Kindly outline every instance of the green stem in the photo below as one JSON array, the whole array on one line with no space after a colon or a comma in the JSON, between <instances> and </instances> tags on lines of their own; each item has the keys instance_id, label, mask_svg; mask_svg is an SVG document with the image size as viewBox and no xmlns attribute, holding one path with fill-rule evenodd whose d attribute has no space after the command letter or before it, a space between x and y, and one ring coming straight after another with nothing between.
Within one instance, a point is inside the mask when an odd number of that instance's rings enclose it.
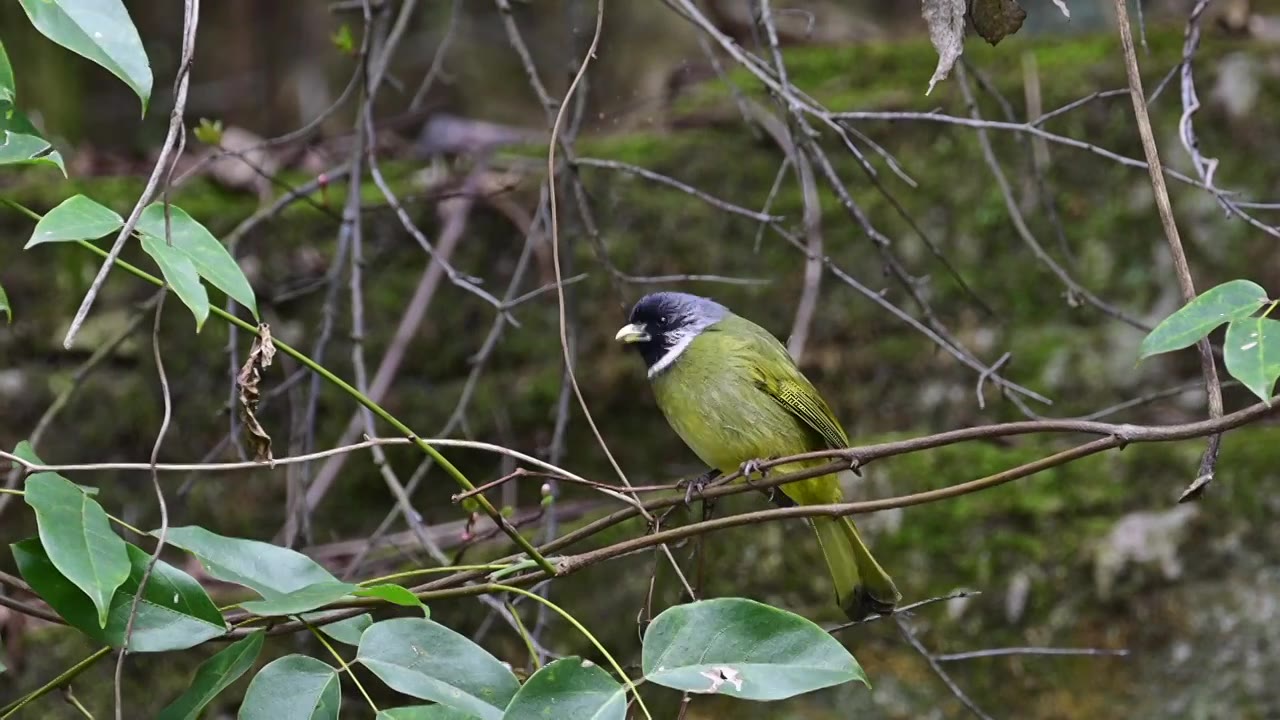
<instances>
[{"instance_id":1,"label":"green stem","mask_svg":"<svg viewBox=\"0 0 1280 720\"><path fill-rule=\"evenodd\" d=\"M308 623L307 627L317 639L331 654L340 665L340 671L346 672L348 676L356 686L376 715L380 712L379 709L354 673L350 670L350 666L327 640L323 636L315 627Z\"/></svg>"},{"instance_id":2,"label":"green stem","mask_svg":"<svg viewBox=\"0 0 1280 720\"><path fill-rule=\"evenodd\" d=\"M0 709L0 720L5 720L30 703L68 683L111 652L112 648L108 646L100 649L75 665L71 667L44 685L10 704Z\"/></svg>"},{"instance_id":3,"label":"green stem","mask_svg":"<svg viewBox=\"0 0 1280 720\"><path fill-rule=\"evenodd\" d=\"M505 606L507 610L511 615L516 626L517 632L524 643L530 656L530 660L535 672L541 669L542 665L531 635L525 626L519 615L518 611L511 602L506 602Z\"/></svg>"},{"instance_id":4,"label":"green stem","mask_svg":"<svg viewBox=\"0 0 1280 720\"><path fill-rule=\"evenodd\" d=\"M640 695L636 686L623 670L617 661L594 635L589 631L573 616L553 602L535 593L517 587L500 584L489 584L489 588L518 594L543 604L561 616L583 634L610 663L614 670L622 679L635 698L646 718L653 720Z\"/></svg>"},{"instance_id":5,"label":"green stem","mask_svg":"<svg viewBox=\"0 0 1280 720\"><path fill-rule=\"evenodd\" d=\"M141 538L151 538L152 536L145 532L135 527L123 520L112 515L108 514L108 518L120 526L131 531Z\"/></svg>"},{"instance_id":6,"label":"green stem","mask_svg":"<svg viewBox=\"0 0 1280 720\"><path fill-rule=\"evenodd\" d=\"M414 433L410 428L356 388L298 350L273 337L275 347L340 389L413 442L437 464L441 467L466 491L475 491L475 486L463 473L432 446ZM474 498L486 513L540 568L551 576L556 574L555 567L538 552L531 542L518 532L481 493ZM257 327L214 305L210 309L212 314L250 333L257 333ZM165 285L163 280L120 259L114 265L159 287ZM5 203L38 222L40 215L12 200L2 199ZM78 245L104 258L108 256L108 252L84 240L76 240Z\"/></svg>"},{"instance_id":7,"label":"green stem","mask_svg":"<svg viewBox=\"0 0 1280 720\"><path fill-rule=\"evenodd\" d=\"M422 568L415 569L360 581L355 584L364 587L422 575L437 574L455 572L501 570L510 566L505 564L479 564L477 565L456 565Z\"/></svg>"}]
</instances>

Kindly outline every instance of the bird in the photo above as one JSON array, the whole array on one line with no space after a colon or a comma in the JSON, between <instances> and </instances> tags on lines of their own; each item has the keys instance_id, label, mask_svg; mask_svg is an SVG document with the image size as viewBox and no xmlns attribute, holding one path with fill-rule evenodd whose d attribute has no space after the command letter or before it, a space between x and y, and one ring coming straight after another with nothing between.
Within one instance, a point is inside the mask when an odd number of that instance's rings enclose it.
<instances>
[{"instance_id":1,"label":"bird","mask_svg":"<svg viewBox=\"0 0 1280 720\"><path fill-rule=\"evenodd\" d=\"M826 403L774 334L712 299L687 293L666 291L647 294L634 304L626 324L616 332L615 339L636 349L644 362L656 403L675 433L711 471L698 480L703 483L721 473L726 476L743 468L748 475L759 462L819 450L849 447L847 434ZM821 516L810 519L831 576L838 605L850 620L862 620L874 614L891 614L902 597L890 576L873 557L850 518ZM780 485L785 498L799 505L840 503L844 496L836 473ZM830 462L827 458L782 464L775 469L787 474Z\"/></svg>"}]
</instances>

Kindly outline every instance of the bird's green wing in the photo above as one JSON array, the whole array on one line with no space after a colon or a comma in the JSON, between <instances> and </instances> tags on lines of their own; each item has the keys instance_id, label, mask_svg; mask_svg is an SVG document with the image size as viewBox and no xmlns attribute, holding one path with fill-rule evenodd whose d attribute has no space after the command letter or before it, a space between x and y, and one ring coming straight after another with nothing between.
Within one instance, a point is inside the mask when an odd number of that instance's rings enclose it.
<instances>
[{"instance_id":1,"label":"bird's green wing","mask_svg":"<svg viewBox=\"0 0 1280 720\"><path fill-rule=\"evenodd\" d=\"M756 384L760 389L801 420L817 434L828 448L836 449L848 447L849 443L847 435L825 401L809 381L801 372L780 342L765 330L753 325L758 332L753 332L751 340L762 361L755 364L754 370Z\"/></svg>"},{"instance_id":2,"label":"bird's green wing","mask_svg":"<svg viewBox=\"0 0 1280 720\"><path fill-rule=\"evenodd\" d=\"M848 447L849 443L847 436L828 406L808 381L801 376L802 383L789 379L781 379L774 386L765 388L771 396L815 431L829 448L836 449Z\"/></svg>"}]
</instances>

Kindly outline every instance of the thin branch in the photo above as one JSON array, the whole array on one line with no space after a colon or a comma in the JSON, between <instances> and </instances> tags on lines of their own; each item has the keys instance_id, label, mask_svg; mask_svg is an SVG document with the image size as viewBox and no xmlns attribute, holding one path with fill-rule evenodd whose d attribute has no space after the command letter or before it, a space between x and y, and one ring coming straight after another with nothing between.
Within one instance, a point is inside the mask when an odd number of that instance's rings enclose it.
<instances>
[{"instance_id":1,"label":"thin branch","mask_svg":"<svg viewBox=\"0 0 1280 720\"><path fill-rule=\"evenodd\" d=\"M66 621L54 612L36 606L30 605L14 599L5 595L0 594L0 607L4 607L24 615L37 618L49 622L57 624L66 624ZM1 580L0 584L4 584Z\"/></svg>"},{"instance_id":2,"label":"thin branch","mask_svg":"<svg viewBox=\"0 0 1280 720\"><path fill-rule=\"evenodd\" d=\"M921 121L977 128L1025 133L1041 138L1053 143L1086 151L1125 166L1150 170L1148 162L1128 157L1087 142L1045 130L1033 122L1021 123L974 119L930 112L875 111L830 112L830 117L842 120L900 121ZM1209 192L1235 216L1273 237L1280 237L1280 229L1266 224L1244 211L1245 205L1232 199L1233 193L1210 185L1176 170L1161 167L1157 172L1182 183Z\"/></svg>"},{"instance_id":3,"label":"thin branch","mask_svg":"<svg viewBox=\"0 0 1280 720\"><path fill-rule=\"evenodd\" d=\"M845 622L827 629L828 634L833 634L857 626L875 622L896 615L909 615L920 608L938 603L981 595L980 591L959 589L945 595L933 597L894 608L889 614L872 614L863 619Z\"/></svg>"},{"instance_id":4,"label":"thin branch","mask_svg":"<svg viewBox=\"0 0 1280 720\"><path fill-rule=\"evenodd\" d=\"M535 220L508 198L485 198L489 204L505 214L520 229L525 241L503 297L503 305L511 305L530 266L535 247L542 242ZM508 323L505 314L497 313L488 333L479 350L471 360L472 367L453 411L437 436L448 436L464 420L467 408L483 373ZM377 527L362 550L354 556L344 572L347 577L354 574L370 551L386 533L401 511L398 503L384 518ZM424 458L406 484L406 492L412 494L433 464L430 458Z\"/></svg>"},{"instance_id":5,"label":"thin branch","mask_svg":"<svg viewBox=\"0 0 1280 720\"><path fill-rule=\"evenodd\" d=\"M895 620L903 636L908 642L926 661L931 669L946 686L951 693L972 713L983 720L993 720L990 715L983 711L955 682L945 670L941 667L940 662L921 642L907 621L897 616Z\"/></svg>"},{"instance_id":6,"label":"thin branch","mask_svg":"<svg viewBox=\"0 0 1280 720\"><path fill-rule=\"evenodd\" d=\"M1158 151L1146 104L1130 26L1126 0L1115 0L1115 4L1131 97L1161 221L1174 263L1175 272L1184 302L1191 302L1196 296L1195 287L1173 213ZM1203 338L1197 343L1208 400L1210 419L1217 419L1223 416L1222 392L1211 347L1207 338ZM1196 477L1179 498L1179 502L1196 499L1213 479L1220 449L1221 435L1213 435L1208 438L1206 450L1202 456Z\"/></svg>"},{"instance_id":7,"label":"thin branch","mask_svg":"<svg viewBox=\"0 0 1280 720\"><path fill-rule=\"evenodd\" d=\"M39 688L0 708L0 720L7 720L15 715L18 711L47 694L66 685L94 665L97 661L110 654L112 647L106 646L99 649L63 672Z\"/></svg>"},{"instance_id":8,"label":"thin branch","mask_svg":"<svg viewBox=\"0 0 1280 720\"><path fill-rule=\"evenodd\" d=\"M1219 433L1256 420L1272 412L1275 406L1260 403L1219 419L1159 428L1121 425L1119 434L1101 438L1005 471L952 486L878 500L832 504L774 508L699 522L626 540L601 548L557 559L554 577L566 576L584 568L711 532L785 519L846 516L933 503L993 488L1088 456L1136 442L1168 442ZM479 595L495 592L491 586L462 584L485 577L486 572L466 570L410 589L423 601ZM848 459L761 480L707 488L701 494L706 499L771 487L829 474L849 467ZM635 508L625 508L542 545L538 552L550 554L640 514ZM917 440L871 446L891 455L925 449ZM354 609L379 604L374 599L334 602L332 609L353 608L350 614L336 612L331 621L338 621L357 613ZM524 585L542 581L553 575L543 570L535 570L505 579L507 585ZM685 504L682 496L645 502L648 511ZM270 634L293 632L304 626L298 623L286 623L271 629ZM1013 431L1037 424L1026 422L987 427ZM972 431L967 429L942 434L953 440ZM817 453L777 460L786 464ZM512 555L497 562L518 562L522 556ZM243 635L235 630L223 639L233 639ZM942 442L943 438L934 435L928 442ZM1076 422L1082 428L1090 424Z\"/></svg>"},{"instance_id":9,"label":"thin branch","mask_svg":"<svg viewBox=\"0 0 1280 720\"><path fill-rule=\"evenodd\" d=\"M562 354L569 382L587 421L598 443L616 474L627 488L631 489L631 483L610 450L592 415L577 381L573 366L573 359L568 334L566 300L564 290L557 290L559 336ZM547 164L548 182L548 198L554 274L558 285L562 283L558 214L556 197L555 166L555 153L567 105L562 103L552 122ZM584 57L566 92L566 100L571 96L585 76L591 61L595 55L602 34L605 0L597 0L594 35ZM668 547L663 546L663 550L682 584L692 598L696 595ZM647 520L652 520L636 498L637 507Z\"/></svg>"},{"instance_id":10,"label":"thin branch","mask_svg":"<svg viewBox=\"0 0 1280 720\"><path fill-rule=\"evenodd\" d=\"M110 270L136 226L142 212L155 196L162 178L167 177L176 158L174 151L180 136L185 133L184 117L199 17L199 0L185 0L182 50L175 82L175 104L170 116L168 131L159 155L144 189L124 225L119 232L74 317L63 340L63 348L70 349L94 302Z\"/></svg>"},{"instance_id":11,"label":"thin branch","mask_svg":"<svg viewBox=\"0 0 1280 720\"><path fill-rule=\"evenodd\" d=\"M458 212L450 214L435 247L435 254L425 269L413 294L406 304L404 313L380 362L370 385L369 397L379 402L389 392L407 354L410 343L417 334L433 301L445 272L442 261L455 251L462 239L469 213ZM329 460L322 466L306 490L306 508L311 509L317 507L335 481L345 462L345 458L337 457ZM360 414L352 413L338 443L349 443L358 435L362 426ZM285 533L292 527L286 523Z\"/></svg>"},{"instance_id":12,"label":"thin branch","mask_svg":"<svg viewBox=\"0 0 1280 720\"><path fill-rule=\"evenodd\" d=\"M1199 142L1194 129L1193 116L1201 108L1194 80L1194 56L1199 47L1201 30L1201 18L1211 0L1198 0L1188 16L1185 32L1180 74L1181 78L1180 88L1183 111L1179 120L1179 134L1184 148L1192 160L1197 173L1207 186L1213 187L1213 177L1218 165L1217 158L1207 158L1199 151Z\"/></svg>"},{"instance_id":13,"label":"thin branch","mask_svg":"<svg viewBox=\"0 0 1280 720\"><path fill-rule=\"evenodd\" d=\"M1069 303L1074 304L1076 298L1080 298L1101 312L1142 331L1149 332L1152 327L1122 310L1104 301L1074 279L1043 247L1027 225L1009 182L995 155L990 139L985 128L978 127L976 134L983 157L1003 197L1007 212L1016 232L1040 262L1046 266L1067 288ZM982 120L964 65L960 65L957 69L959 84L971 115L976 120Z\"/></svg>"},{"instance_id":14,"label":"thin branch","mask_svg":"<svg viewBox=\"0 0 1280 720\"><path fill-rule=\"evenodd\" d=\"M278 466L312 461L376 446L399 445L412 445L419 441L442 447L454 447L487 451L505 455L564 477L586 481L573 473L532 456L506 447L486 442L447 438L419 439L391 437L387 438L367 438L361 442L297 456L276 458L272 460L217 463L158 463L154 464L141 462L50 465L34 463L8 452L0 451L0 459L8 460L25 468L27 472L94 472L108 470L143 471L155 469L161 472L215 472L254 469L273 469Z\"/></svg>"},{"instance_id":15,"label":"thin branch","mask_svg":"<svg viewBox=\"0 0 1280 720\"><path fill-rule=\"evenodd\" d=\"M1097 656L1126 657L1130 652L1126 649L1086 648L1023 647L1005 647L963 652L940 654L934 655L934 659L940 662L953 662L984 658L1023 655L1056 656Z\"/></svg>"},{"instance_id":16,"label":"thin branch","mask_svg":"<svg viewBox=\"0 0 1280 720\"><path fill-rule=\"evenodd\" d=\"M421 106L436 79L442 75L444 59L455 35L462 7L462 0L453 0L448 23L433 56L432 61L419 87L413 96L409 105L410 110L416 110Z\"/></svg>"},{"instance_id":17,"label":"thin branch","mask_svg":"<svg viewBox=\"0 0 1280 720\"><path fill-rule=\"evenodd\" d=\"M124 661L128 651L139 608L155 566L165 545L169 522L167 506L156 468L159 452L169 429L172 416L172 397L160 347L160 333L164 304L167 293L163 288L156 303L154 322L152 330L152 351L163 399L163 416L151 453L151 478L159 509L161 523L155 548L140 579L132 601L115 669L114 683L115 711L116 720L123 720L122 680Z\"/></svg>"},{"instance_id":18,"label":"thin branch","mask_svg":"<svg viewBox=\"0 0 1280 720\"><path fill-rule=\"evenodd\" d=\"M786 218L751 210L717 198L699 189L663 174L638 166L615 160L592 158L579 156L574 161L576 165L609 169L626 172L676 189L692 196L720 210L763 223L774 223L782 221Z\"/></svg>"}]
</instances>

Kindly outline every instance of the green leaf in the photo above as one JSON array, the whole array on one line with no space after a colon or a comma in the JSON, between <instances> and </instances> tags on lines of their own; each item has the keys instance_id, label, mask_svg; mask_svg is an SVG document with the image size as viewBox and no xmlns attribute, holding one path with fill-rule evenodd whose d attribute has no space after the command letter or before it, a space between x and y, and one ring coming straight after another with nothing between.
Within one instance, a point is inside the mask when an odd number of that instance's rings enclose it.
<instances>
[{"instance_id":1,"label":"green leaf","mask_svg":"<svg viewBox=\"0 0 1280 720\"><path fill-rule=\"evenodd\" d=\"M1266 290L1255 283L1245 280L1233 280L1210 289L1201 294L1157 325L1143 341L1140 347L1139 359L1153 355L1189 347L1197 342L1219 326L1232 320L1249 317L1267 302Z\"/></svg>"},{"instance_id":2,"label":"green leaf","mask_svg":"<svg viewBox=\"0 0 1280 720\"><path fill-rule=\"evenodd\" d=\"M35 28L56 43L100 65L128 84L141 99L144 115L148 104L152 86L152 74L141 40L121 0L19 0Z\"/></svg>"},{"instance_id":3,"label":"green leaf","mask_svg":"<svg viewBox=\"0 0 1280 720\"><path fill-rule=\"evenodd\" d=\"M12 103L4 100L0 100L0 129L14 132L23 135L42 137L39 131L22 112L16 109Z\"/></svg>"},{"instance_id":4,"label":"green leaf","mask_svg":"<svg viewBox=\"0 0 1280 720\"><path fill-rule=\"evenodd\" d=\"M353 594L360 597L375 597L400 606L421 608L425 611L427 609L424 603L413 593L405 587L391 583L386 583L357 589Z\"/></svg>"},{"instance_id":5,"label":"green leaf","mask_svg":"<svg viewBox=\"0 0 1280 720\"><path fill-rule=\"evenodd\" d=\"M506 707L519 688L517 679L506 666L469 639L433 621L417 618L397 618L376 623L363 633L356 658L393 689L411 696L436 702L474 715L483 720L500 720Z\"/></svg>"},{"instance_id":6,"label":"green leaf","mask_svg":"<svg viewBox=\"0 0 1280 720\"><path fill-rule=\"evenodd\" d=\"M428 705L412 706L383 710L378 713L375 720L477 720L477 716L442 705Z\"/></svg>"},{"instance_id":7,"label":"green leaf","mask_svg":"<svg viewBox=\"0 0 1280 720\"><path fill-rule=\"evenodd\" d=\"M319 625L323 617L331 613L315 613L308 615L304 615L303 619L307 622L317 626L319 630L335 640L353 646L358 646L362 634L373 622L370 614L366 613L335 622L323 625Z\"/></svg>"},{"instance_id":8,"label":"green leaf","mask_svg":"<svg viewBox=\"0 0 1280 720\"><path fill-rule=\"evenodd\" d=\"M266 665L251 681L237 715L239 720L337 720L341 701L338 675L334 668L319 660L306 656L294 654L280 658Z\"/></svg>"},{"instance_id":9,"label":"green leaf","mask_svg":"<svg viewBox=\"0 0 1280 720\"><path fill-rule=\"evenodd\" d=\"M331 40L334 46L342 53L348 55L353 55L355 51L355 42L353 34L350 27L347 23L343 23L335 33L331 36Z\"/></svg>"},{"instance_id":10,"label":"green leaf","mask_svg":"<svg viewBox=\"0 0 1280 720\"><path fill-rule=\"evenodd\" d=\"M270 593L264 596L264 600L239 603L240 607L253 614L263 616L275 616L292 615L320 608L352 593L359 587L353 584L334 581L323 581L283 594Z\"/></svg>"},{"instance_id":11,"label":"green leaf","mask_svg":"<svg viewBox=\"0 0 1280 720\"><path fill-rule=\"evenodd\" d=\"M16 84L12 68L2 41L0 41L0 102L6 102L13 103L16 99Z\"/></svg>"},{"instance_id":12,"label":"green leaf","mask_svg":"<svg viewBox=\"0 0 1280 720\"><path fill-rule=\"evenodd\" d=\"M61 155L54 149L50 143L37 135L21 133L5 129L3 133L0 144L0 165L13 164L47 164L58 168L65 177L66 173Z\"/></svg>"},{"instance_id":13,"label":"green leaf","mask_svg":"<svg viewBox=\"0 0 1280 720\"><path fill-rule=\"evenodd\" d=\"M76 485L56 473L43 472L30 475L25 482L25 502L35 510L40 541L54 567L87 595L97 609L98 627L105 627L113 593L130 575L130 562L125 541L112 531L107 515L101 506Z\"/></svg>"},{"instance_id":14,"label":"green leaf","mask_svg":"<svg viewBox=\"0 0 1280 720\"><path fill-rule=\"evenodd\" d=\"M1264 318L1247 318L1234 320L1228 326L1224 346L1224 361L1228 372L1269 405L1274 386L1280 375L1280 321Z\"/></svg>"},{"instance_id":15,"label":"green leaf","mask_svg":"<svg viewBox=\"0 0 1280 720\"><path fill-rule=\"evenodd\" d=\"M201 664L197 669L189 687L181 696L161 711L156 720L197 720L202 709L220 693L239 678L253 666L262 649L265 632L255 632L225 648Z\"/></svg>"},{"instance_id":16,"label":"green leaf","mask_svg":"<svg viewBox=\"0 0 1280 720\"><path fill-rule=\"evenodd\" d=\"M156 561L138 609L129 645L130 652L158 652L189 648L226 633L226 626L221 615L201 586L191 576L163 561ZM11 546L20 573L39 595L65 620L97 642L117 647L122 645L130 614L140 581L150 561L150 554L134 545L127 545L131 574L113 596L105 629L99 626L94 606L89 599L55 568L39 541L32 537Z\"/></svg>"},{"instance_id":17,"label":"green leaf","mask_svg":"<svg viewBox=\"0 0 1280 720\"><path fill-rule=\"evenodd\" d=\"M511 719L554 717L560 720L625 720L626 712L625 688L600 667L576 657L567 657L548 664L532 675L519 690L507 708L504 718Z\"/></svg>"},{"instance_id":18,"label":"green leaf","mask_svg":"<svg viewBox=\"0 0 1280 720\"><path fill-rule=\"evenodd\" d=\"M194 554L209 573L217 579L251 588L264 597L275 597L293 592L309 585L326 582L337 583L337 579L307 556L292 550L260 541L220 536L199 526L171 527L167 535L167 542Z\"/></svg>"},{"instance_id":19,"label":"green leaf","mask_svg":"<svg viewBox=\"0 0 1280 720\"><path fill-rule=\"evenodd\" d=\"M179 207L170 205L170 226L172 245L185 253L195 266L201 277L239 303L250 310L255 319L259 318L254 293L245 275L229 252L208 230ZM158 238L163 242L165 237L164 207L162 203L154 203L143 210L136 227L140 233Z\"/></svg>"},{"instance_id":20,"label":"green leaf","mask_svg":"<svg viewBox=\"0 0 1280 720\"><path fill-rule=\"evenodd\" d=\"M162 239L143 234L141 238L142 248L156 261L166 282L183 303L192 311L196 321L196 331L200 331L210 312L210 303L206 289L201 283L197 269L188 256L175 247L167 245Z\"/></svg>"},{"instance_id":21,"label":"green leaf","mask_svg":"<svg viewBox=\"0 0 1280 720\"><path fill-rule=\"evenodd\" d=\"M83 240L94 240L120 229L124 223L123 219L112 210L81 194L77 194L65 200L46 214L37 223L33 232L24 249L28 249L41 243Z\"/></svg>"},{"instance_id":22,"label":"green leaf","mask_svg":"<svg viewBox=\"0 0 1280 720\"><path fill-rule=\"evenodd\" d=\"M12 323L12 312L10 303L4 290L3 286L0 286L0 312L4 312L9 323Z\"/></svg>"},{"instance_id":23,"label":"green leaf","mask_svg":"<svg viewBox=\"0 0 1280 720\"><path fill-rule=\"evenodd\" d=\"M820 627L798 615L751 600L739 598L720 598L675 606L661 613L646 630L642 646L642 668L648 681L682 691L723 694L751 700L779 700L810 691L856 680L868 684L863 670L845 648Z\"/></svg>"},{"instance_id":24,"label":"green leaf","mask_svg":"<svg viewBox=\"0 0 1280 720\"><path fill-rule=\"evenodd\" d=\"M223 125L221 120L210 120L207 118L201 118L197 126L193 131L194 136L200 142L212 146L216 146L220 145L223 133Z\"/></svg>"}]
</instances>

